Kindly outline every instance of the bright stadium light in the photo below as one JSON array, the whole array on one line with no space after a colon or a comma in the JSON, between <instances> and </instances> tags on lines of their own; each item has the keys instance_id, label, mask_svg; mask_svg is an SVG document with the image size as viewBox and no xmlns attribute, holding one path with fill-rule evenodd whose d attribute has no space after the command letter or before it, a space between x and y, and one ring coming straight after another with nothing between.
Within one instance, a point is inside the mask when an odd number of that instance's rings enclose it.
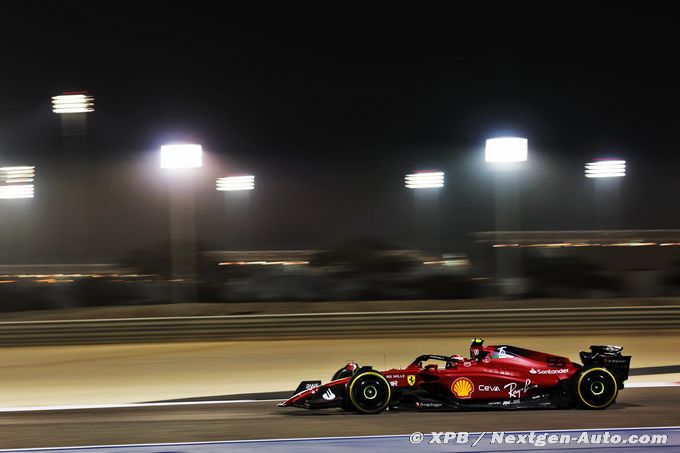
<instances>
[{"instance_id":1,"label":"bright stadium light","mask_svg":"<svg viewBox=\"0 0 680 453\"><path fill-rule=\"evenodd\" d=\"M485 158L486 162L493 163L503 163L522 162L527 161L528 155L528 141L526 138L512 137L501 137L501 138L486 139Z\"/></svg>"},{"instance_id":2,"label":"bright stadium light","mask_svg":"<svg viewBox=\"0 0 680 453\"><path fill-rule=\"evenodd\" d=\"M216 187L217 191L239 191L254 190L255 186L255 176L251 175L242 175L238 176L223 177L218 178L216 182Z\"/></svg>"},{"instance_id":3,"label":"bright stadium light","mask_svg":"<svg viewBox=\"0 0 680 453\"><path fill-rule=\"evenodd\" d=\"M174 144L170 145L165 145L161 147L160 167L163 169L170 169L193 168L202 167L202 146L195 144Z\"/></svg>"},{"instance_id":4,"label":"bright stadium light","mask_svg":"<svg viewBox=\"0 0 680 453\"><path fill-rule=\"evenodd\" d=\"M81 113L94 112L94 98L86 93L82 92L78 92L76 93L66 93L52 97L52 111L58 114Z\"/></svg>"},{"instance_id":5,"label":"bright stadium light","mask_svg":"<svg viewBox=\"0 0 680 453\"><path fill-rule=\"evenodd\" d=\"M420 171L415 173L405 175L405 187L411 189L440 188L444 186L444 172L438 171Z\"/></svg>"},{"instance_id":6,"label":"bright stadium light","mask_svg":"<svg viewBox=\"0 0 680 453\"><path fill-rule=\"evenodd\" d=\"M31 166L16 166L14 167L0 167L0 199L9 199L34 198L34 185L35 167Z\"/></svg>"},{"instance_id":7,"label":"bright stadium light","mask_svg":"<svg viewBox=\"0 0 680 453\"><path fill-rule=\"evenodd\" d=\"M585 164L585 174L586 178L602 178L623 177L626 173L626 161L622 160L596 160L598 161L590 162Z\"/></svg>"}]
</instances>

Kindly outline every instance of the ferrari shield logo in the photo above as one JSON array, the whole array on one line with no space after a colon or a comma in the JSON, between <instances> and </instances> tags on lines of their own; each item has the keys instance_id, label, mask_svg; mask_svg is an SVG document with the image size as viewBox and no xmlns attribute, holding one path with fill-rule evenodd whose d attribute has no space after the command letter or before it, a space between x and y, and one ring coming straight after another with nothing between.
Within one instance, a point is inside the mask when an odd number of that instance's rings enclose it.
<instances>
[{"instance_id":1,"label":"ferrari shield logo","mask_svg":"<svg viewBox=\"0 0 680 453\"><path fill-rule=\"evenodd\" d=\"M413 386L415 383L416 379L415 375L408 375L407 377L407 381L409 386Z\"/></svg>"}]
</instances>

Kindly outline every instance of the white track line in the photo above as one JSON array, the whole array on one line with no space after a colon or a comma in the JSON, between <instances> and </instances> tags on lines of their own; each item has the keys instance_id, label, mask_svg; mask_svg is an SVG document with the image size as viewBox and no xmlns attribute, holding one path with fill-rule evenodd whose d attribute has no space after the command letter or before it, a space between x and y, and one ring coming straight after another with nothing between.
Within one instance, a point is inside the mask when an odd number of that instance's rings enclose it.
<instances>
[{"instance_id":1,"label":"white track line","mask_svg":"<svg viewBox=\"0 0 680 453\"><path fill-rule=\"evenodd\" d=\"M43 411L58 411L81 410L106 409L116 409L154 407L198 406L205 405L235 404L240 403L249 404L263 402L279 402L283 399L244 399L240 400L193 401L171 402L132 403L114 404L74 405L44 406L22 407L10 407L0 408L0 413L34 412ZM640 383L626 383L624 388L649 388L672 387L680 387L680 382L642 382Z\"/></svg>"},{"instance_id":2,"label":"white track line","mask_svg":"<svg viewBox=\"0 0 680 453\"><path fill-rule=\"evenodd\" d=\"M163 317L116 318L79 319L45 320L13 321L1 321L0 325L42 324L61 323L83 323L116 321L114 322L135 321L156 321L189 320L230 319L276 318L295 317L353 316L372 315L384 315L445 314L485 312L489 309L457 309L455 310L432 310L398 311L347 312L313 313L289 313L267 314L231 315L189 316ZM615 310L648 309L652 310L679 309L680 305L656 305L652 306L613 306L591 307L547 307L525 308L495 308L493 312L527 312L572 311Z\"/></svg>"},{"instance_id":3,"label":"white track line","mask_svg":"<svg viewBox=\"0 0 680 453\"><path fill-rule=\"evenodd\" d=\"M245 399L243 400L226 400L204 401L161 402L143 403L104 404L84 405L70 405L48 406L18 407L12 407L0 408L0 413L28 412L41 411L56 411L79 410L106 409L134 408L153 407L165 407L182 406L205 405L231 404L242 403L279 402L284 399Z\"/></svg>"},{"instance_id":4,"label":"white track line","mask_svg":"<svg viewBox=\"0 0 680 453\"><path fill-rule=\"evenodd\" d=\"M29 448L7 449L0 449L0 452L21 452L44 451L81 450L103 448L109 449L118 448L145 447L176 447L200 445L215 445L245 443L258 443L262 442L273 443L293 441L319 441L340 440L365 439L408 438L410 434L404 434L400 435L378 435L356 436L332 437L287 438L263 439L233 440L213 441L178 442L174 443L157 443L135 444L94 445L86 446L62 447L49 447ZM671 429L674 427L663 427L661 428L643 428L646 429Z\"/></svg>"},{"instance_id":5,"label":"white track line","mask_svg":"<svg viewBox=\"0 0 680 453\"><path fill-rule=\"evenodd\" d=\"M658 381L654 382L637 382L625 383L625 388L647 388L668 387L673 387L680 386L680 382L663 382Z\"/></svg>"}]
</instances>

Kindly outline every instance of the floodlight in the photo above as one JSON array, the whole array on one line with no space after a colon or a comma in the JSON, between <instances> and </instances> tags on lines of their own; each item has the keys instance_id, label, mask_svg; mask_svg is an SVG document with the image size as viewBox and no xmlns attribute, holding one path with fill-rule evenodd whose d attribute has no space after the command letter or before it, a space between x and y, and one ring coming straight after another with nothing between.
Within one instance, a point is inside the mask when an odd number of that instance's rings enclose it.
<instances>
[{"instance_id":1,"label":"floodlight","mask_svg":"<svg viewBox=\"0 0 680 453\"><path fill-rule=\"evenodd\" d=\"M202 167L202 146L195 144L172 144L170 145L165 145L161 147L161 153L160 166L164 169L170 169L193 168Z\"/></svg>"},{"instance_id":2,"label":"floodlight","mask_svg":"<svg viewBox=\"0 0 680 453\"><path fill-rule=\"evenodd\" d=\"M501 138L486 139L485 159L488 163L503 163L522 162L527 161L528 155L528 141L526 138L512 137L501 137Z\"/></svg>"},{"instance_id":3,"label":"floodlight","mask_svg":"<svg viewBox=\"0 0 680 453\"><path fill-rule=\"evenodd\" d=\"M35 167L31 166L16 166L14 167L0 167L0 199L9 199L30 198L34 198L34 183Z\"/></svg>"},{"instance_id":4,"label":"floodlight","mask_svg":"<svg viewBox=\"0 0 680 453\"><path fill-rule=\"evenodd\" d=\"M419 171L412 174L407 174L405 177L405 187L411 189L440 188L444 186L444 172L438 171Z\"/></svg>"},{"instance_id":5,"label":"floodlight","mask_svg":"<svg viewBox=\"0 0 680 453\"><path fill-rule=\"evenodd\" d=\"M86 93L78 92L80 93L66 93L52 97L52 108L53 112L58 114L81 113L94 112L94 98Z\"/></svg>"},{"instance_id":6,"label":"floodlight","mask_svg":"<svg viewBox=\"0 0 680 453\"><path fill-rule=\"evenodd\" d=\"M241 175L237 176L222 177L217 179L216 184L216 189L219 191L238 191L253 190L255 187L255 176L251 175Z\"/></svg>"},{"instance_id":7,"label":"floodlight","mask_svg":"<svg viewBox=\"0 0 680 453\"><path fill-rule=\"evenodd\" d=\"M622 160L598 160L596 161L585 164L585 176L588 178L600 178L623 177L626 173L626 161Z\"/></svg>"}]
</instances>

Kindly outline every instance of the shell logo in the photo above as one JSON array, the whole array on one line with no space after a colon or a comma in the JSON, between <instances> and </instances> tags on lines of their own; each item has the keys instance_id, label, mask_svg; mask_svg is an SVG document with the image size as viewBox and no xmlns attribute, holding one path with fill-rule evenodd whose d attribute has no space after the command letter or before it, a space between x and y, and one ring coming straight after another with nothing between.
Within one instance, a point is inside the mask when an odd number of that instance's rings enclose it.
<instances>
[{"instance_id":1,"label":"shell logo","mask_svg":"<svg viewBox=\"0 0 680 453\"><path fill-rule=\"evenodd\" d=\"M466 399L470 398L474 390L474 386L472 382L467 378L458 378L452 383L451 390L457 398Z\"/></svg>"}]
</instances>

